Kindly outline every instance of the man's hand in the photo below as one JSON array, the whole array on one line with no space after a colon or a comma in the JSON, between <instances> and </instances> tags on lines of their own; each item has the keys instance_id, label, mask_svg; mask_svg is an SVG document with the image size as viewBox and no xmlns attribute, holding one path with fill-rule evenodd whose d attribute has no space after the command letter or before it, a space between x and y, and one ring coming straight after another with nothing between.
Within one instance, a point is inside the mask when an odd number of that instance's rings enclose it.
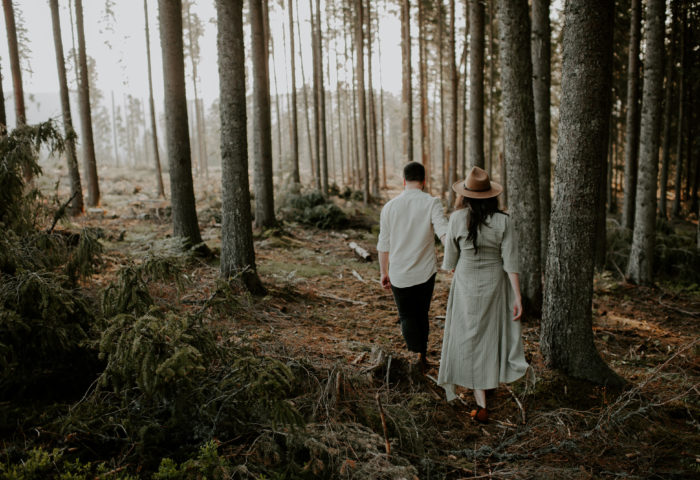
<instances>
[{"instance_id":1,"label":"man's hand","mask_svg":"<svg viewBox=\"0 0 700 480\"><path fill-rule=\"evenodd\" d=\"M521 319L523 312L522 305L522 301L519 295L516 299L513 312L514 317L513 318L514 321L518 321Z\"/></svg>"},{"instance_id":2,"label":"man's hand","mask_svg":"<svg viewBox=\"0 0 700 480\"><path fill-rule=\"evenodd\" d=\"M390 279L388 273L386 273L381 275L381 284L383 288L387 290L391 289L391 284Z\"/></svg>"}]
</instances>

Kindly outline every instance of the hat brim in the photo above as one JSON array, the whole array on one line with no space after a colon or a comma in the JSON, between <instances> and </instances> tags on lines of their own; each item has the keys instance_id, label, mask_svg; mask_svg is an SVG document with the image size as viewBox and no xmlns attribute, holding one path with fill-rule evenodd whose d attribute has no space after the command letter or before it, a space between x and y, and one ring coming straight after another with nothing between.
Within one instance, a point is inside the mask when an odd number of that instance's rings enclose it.
<instances>
[{"instance_id":1,"label":"hat brim","mask_svg":"<svg viewBox=\"0 0 700 480\"><path fill-rule=\"evenodd\" d=\"M465 197L477 199L485 199L495 197L502 193L503 187L498 183L491 181L490 184L490 189L482 191L471 191L466 189L465 185L466 181L462 180L453 184L452 189L457 193Z\"/></svg>"}]
</instances>

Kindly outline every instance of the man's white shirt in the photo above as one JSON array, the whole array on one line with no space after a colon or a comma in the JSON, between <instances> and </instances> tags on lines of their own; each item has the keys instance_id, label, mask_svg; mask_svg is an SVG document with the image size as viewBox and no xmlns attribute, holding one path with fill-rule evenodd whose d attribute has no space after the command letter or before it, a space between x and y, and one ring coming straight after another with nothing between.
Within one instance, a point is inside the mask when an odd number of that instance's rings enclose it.
<instances>
[{"instance_id":1,"label":"man's white shirt","mask_svg":"<svg viewBox=\"0 0 700 480\"><path fill-rule=\"evenodd\" d=\"M398 196L391 200L383 207L380 217L380 231L377 246L377 251L389 253L389 276L392 286L405 288L426 282L437 270L437 260L434 239L435 234L441 239L446 233L448 221L444 214L443 207L439 199L415 188L406 189Z\"/></svg>"}]
</instances>

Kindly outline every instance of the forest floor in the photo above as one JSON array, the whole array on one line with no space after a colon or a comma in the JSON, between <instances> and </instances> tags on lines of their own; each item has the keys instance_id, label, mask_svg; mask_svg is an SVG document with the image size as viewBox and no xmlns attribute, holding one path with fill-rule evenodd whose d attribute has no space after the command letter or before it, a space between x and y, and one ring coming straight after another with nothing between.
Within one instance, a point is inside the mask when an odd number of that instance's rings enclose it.
<instances>
[{"instance_id":1,"label":"forest floor","mask_svg":"<svg viewBox=\"0 0 700 480\"><path fill-rule=\"evenodd\" d=\"M211 317L211 322L232 338L245 339L258 353L311 366L321 394L315 401L314 422L305 428L336 437L331 461L341 477L352 477L352 470L371 463L376 472L365 478L403 478L408 471L420 478L686 478L700 475L700 288L664 283L652 288L634 286L620 280L616 272L596 275L593 320L595 342L604 360L630 384L624 392L613 392L546 369L539 348L539 319L525 319L523 332L526 355L531 367L527 377L507 387L501 386L490 401L492 420L487 426L474 423L468 415L474 404L470 392L463 390L461 400L448 404L441 389L435 386L451 275L438 272L430 317L429 359L433 365L425 378L412 366L416 358L404 348L392 295L380 287L376 248L376 223L380 205L364 208L340 201L341 208L363 221L352 222L356 227L330 232L290 222L274 235L257 234L255 244L257 267L269 294L259 299L242 295L238 307ZM96 290L113 280L119 267L155 253L172 231L165 201L153 196L150 170L111 169L101 173L102 211L92 210L72 225L100 227L104 232L104 255L100 273L86 288ZM218 258L197 262L187 273L186 289L179 292L174 286L158 285L161 300L184 312L198 308L217 290ZM219 187L214 180L195 180L202 238L216 252L220 247ZM358 423L375 433L364 440L372 444L372 459L358 450ZM372 262L361 262L348 246L350 240L371 251ZM307 460L310 470L329 468L314 458L313 448ZM383 430L380 408L386 416L387 432ZM386 458L386 442L390 443L391 456ZM45 178L56 178L49 168ZM407 469L390 473L403 464ZM142 175L141 184L131 180Z\"/></svg>"}]
</instances>

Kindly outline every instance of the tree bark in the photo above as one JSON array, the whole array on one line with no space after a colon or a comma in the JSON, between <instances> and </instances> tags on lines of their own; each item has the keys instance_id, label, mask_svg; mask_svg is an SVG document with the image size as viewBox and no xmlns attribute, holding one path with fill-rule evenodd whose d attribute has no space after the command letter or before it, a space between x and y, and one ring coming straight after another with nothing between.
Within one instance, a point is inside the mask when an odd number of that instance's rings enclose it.
<instances>
[{"instance_id":1,"label":"tree bark","mask_svg":"<svg viewBox=\"0 0 700 480\"><path fill-rule=\"evenodd\" d=\"M221 143L222 175L222 216L221 275L226 279L239 275L246 286L252 293L263 294L264 290L256 271L251 219L248 166L246 119L245 64L244 38L242 22L243 0L216 0L218 33L217 38L219 66L220 93Z\"/></svg>"},{"instance_id":2,"label":"tree bark","mask_svg":"<svg viewBox=\"0 0 700 480\"><path fill-rule=\"evenodd\" d=\"M469 159L471 165L484 168L485 164L484 151L484 77L483 73L484 67L484 22L485 12L482 0L469 0L470 39L469 52L469 79L470 91L468 125L468 137Z\"/></svg>"},{"instance_id":3,"label":"tree bark","mask_svg":"<svg viewBox=\"0 0 700 480\"><path fill-rule=\"evenodd\" d=\"M159 12L161 47L162 51L165 104L166 136L169 166L173 225L174 236L186 238L191 247L202 242L197 217L192 176L185 80L183 43L182 10L181 0L159 0Z\"/></svg>"},{"instance_id":4,"label":"tree bark","mask_svg":"<svg viewBox=\"0 0 700 480\"><path fill-rule=\"evenodd\" d=\"M78 88L81 123L84 177L87 184L87 202L88 206L95 206L99 204L100 200L100 194L96 163L90 104L89 81L87 66L87 60L83 19L83 13L82 0L75 0L76 25L78 41L79 73L79 84Z\"/></svg>"},{"instance_id":5,"label":"tree bark","mask_svg":"<svg viewBox=\"0 0 700 480\"><path fill-rule=\"evenodd\" d=\"M255 207L255 225L260 228L274 226L276 222L274 212L273 173L272 162L271 131L268 61L268 52L265 40L262 2L268 0L249 0L253 70L253 149L254 171Z\"/></svg>"},{"instance_id":6,"label":"tree bark","mask_svg":"<svg viewBox=\"0 0 700 480\"><path fill-rule=\"evenodd\" d=\"M549 0L532 0L532 53L534 97L539 179L541 256L543 270L545 266L551 205L551 160L550 155L551 145L550 116L550 101L551 79L550 63L551 53L551 32L549 14Z\"/></svg>"},{"instance_id":7,"label":"tree bark","mask_svg":"<svg viewBox=\"0 0 700 480\"><path fill-rule=\"evenodd\" d=\"M453 206L455 201L455 192L451 187L456 181L457 164L458 158L457 152L458 132L458 105L459 95L458 91L459 83L459 76L455 56L455 0L450 0L449 7L449 13L450 19L449 23L448 44L448 58L450 69L450 121L448 134L450 143L448 152L449 162L449 172L447 185L448 193L448 206Z\"/></svg>"},{"instance_id":8,"label":"tree bark","mask_svg":"<svg viewBox=\"0 0 700 480\"><path fill-rule=\"evenodd\" d=\"M162 172L158 147L157 125L153 92L151 59L150 42L150 34L148 16L148 9L147 0L144 0L145 33L146 39L147 62L149 90L149 99L152 147L154 154L154 161L156 172L156 176L158 192L159 197L165 197L164 187L162 177Z\"/></svg>"},{"instance_id":9,"label":"tree bark","mask_svg":"<svg viewBox=\"0 0 700 480\"><path fill-rule=\"evenodd\" d=\"M540 344L546 364L571 376L602 384L618 386L624 383L603 361L595 348L592 330L593 260L591 253L594 245L596 210L595 206L602 173L602 159L606 153L611 91L613 3L605 0L569 0L566 4L563 37L562 93L553 200L545 281L545 292ZM600 95L589 95L598 91Z\"/></svg>"},{"instance_id":10,"label":"tree bark","mask_svg":"<svg viewBox=\"0 0 700 480\"><path fill-rule=\"evenodd\" d=\"M357 89L357 100L359 107L359 124L358 128L359 146L359 155L362 162L363 174L363 198L364 204L368 204L370 197L369 165L367 135L367 119L365 99L364 68L364 57L363 10L363 0L355 0L355 12L356 16L355 23L356 65Z\"/></svg>"},{"instance_id":11,"label":"tree bark","mask_svg":"<svg viewBox=\"0 0 700 480\"><path fill-rule=\"evenodd\" d=\"M444 106L445 95L444 82L444 31L443 0L437 0L434 5L436 9L436 18L438 33L437 43L438 57L437 74L438 78L436 94L439 98L440 114L439 118L440 132L440 145L439 156L441 168L441 176L440 187L441 199L443 199L447 190L447 173L449 160L446 154L445 137L445 130L446 130Z\"/></svg>"},{"instance_id":12,"label":"tree bark","mask_svg":"<svg viewBox=\"0 0 700 480\"><path fill-rule=\"evenodd\" d=\"M678 23L678 14L679 0L672 0L671 7L672 16L671 23L672 27L670 41L670 51L666 61L663 127L662 162L661 163L660 187L659 214L661 218L667 219L667 202L668 168L670 159L672 110L673 96L674 64L676 60L676 42Z\"/></svg>"},{"instance_id":13,"label":"tree bark","mask_svg":"<svg viewBox=\"0 0 700 480\"><path fill-rule=\"evenodd\" d=\"M290 59L291 81L292 85L291 90L291 142L292 180L297 187L300 183L299 162L298 133L297 108L296 74L295 61L294 20L293 0L288 0L289 29L290 47L291 54Z\"/></svg>"},{"instance_id":14,"label":"tree bark","mask_svg":"<svg viewBox=\"0 0 700 480\"><path fill-rule=\"evenodd\" d=\"M518 237L523 300L531 312L540 312L542 305L542 293L540 235L540 216L537 153L530 44L530 28L527 0L500 0L498 7L498 17L500 37L500 52L501 82L503 94L505 160L507 169L509 202Z\"/></svg>"},{"instance_id":15,"label":"tree bark","mask_svg":"<svg viewBox=\"0 0 700 480\"><path fill-rule=\"evenodd\" d=\"M74 135L64 57L60 23L58 0L50 0L50 5L57 67L60 90L61 105L62 109L64 130L66 139L66 146L65 151L71 188L71 197L73 198L69 205L69 213L73 216L79 215L83 210L83 200L81 182L75 147Z\"/></svg>"},{"instance_id":16,"label":"tree bark","mask_svg":"<svg viewBox=\"0 0 700 480\"><path fill-rule=\"evenodd\" d=\"M7 129L7 122L5 104L5 100L4 91L2 87L2 75L0 71L0 136L6 135Z\"/></svg>"},{"instance_id":17,"label":"tree bark","mask_svg":"<svg viewBox=\"0 0 700 480\"><path fill-rule=\"evenodd\" d=\"M119 149L117 137L116 112L114 96L114 91L111 91L112 120L112 126L113 144L115 160L115 165L118 166L120 165L119 155L118 151Z\"/></svg>"},{"instance_id":18,"label":"tree bark","mask_svg":"<svg viewBox=\"0 0 700 480\"><path fill-rule=\"evenodd\" d=\"M411 44L410 23L410 0L401 0L401 38L402 60L402 137L404 161L409 162L413 161L413 121L412 82Z\"/></svg>"},{"instance_id":19,"label":"tree bark","mask_svg":"<svg viewBox=\"0 0 700 480\"><path fill-rule=\"evenodd\" d=\"M320 190L325 197L328 193L328 150L327 143L325 101L325 91L323 69L323 51L321 30L322 30L320 7L320 0L316 0L315 43L316 54L315 57L315 72L314 74L317 93L317 115L316 120L318 125L317 129L318 155L318 166L320 169Z\"/></svg>"},{"instance_id":20,"label":"tree bark","mask_svg":"<svg viewBox=\"0 0 700 480\"><path fill-rule=\"evenodd\" d=\"M640 135L639 175L637 189L633 237L627 273L630 280L638 284L651 284L653 280L653 261L655 237L655 224L659 143L664 66L665 0L648 0L646 14L646 42L642 112Z\"/></svg>"},{"instance_id":21,"label":"tree bark","mask_svg":"<svg viewBox=\"0 0 700 480\"><path fill-rule=\"evenodd\" d=\"M631 0L630 40L629 45L627 95L627 106L625 152L625 178L622 225L631 230L634 226L638 170L639 141L640 129L639 94L640 58L639 60L641 31L641 0Z\"/></svg>"},{"instance_id":22,"label":"tree bark","mask_svg":"<svg viewBox=\"0 0 700 480\"><path fill-rule=\"evenodd\" d=\"M316 153L314 150L315 141L312 142L312 132L310 127L309 110L309 106L307 88L305 78L305 74L303 56L303 52L300 28L299 27L299 21L297 18L297 33L300 46L299 52L300 56L300 73L301 71L303 89L302 91L304 104L304 108L307 137L309 162L310 172L312 183L314 182L318 174L315 169L315 161ZM296 0L296 10L299 12L298 0Z\"/></svg>"},{"instance_id":23,"label":"tree bark","mask_svg":"<svg viewBox=\"0 0 700 480\"><path fill-rule=\"evenodd\" d=\"M378 59L379 69L379 80L380 86L379 90L380 94L379 102L380 106L380 139L381 147L382 181L382 188L387 190L386 163L386 154L385 131L384 103L383 88L382 64L381 43L381 34L377 38ZM380 30L379 17L377 13L376 22L377 33Z\"/></svg>"},{"instance_id":24,"label":"tree bark","mask_svg":"<svg viewBox=\"0 0 700 480\"><path fill-rule=\"evenodd\" d=\"M418 0L419 48L419 77L420 99L421 162L425 167L426 185L428 193L432 193L432 171L430 157L430 135L428 123L428 96L427 61L425 25L425 9L423 5L423 0Z\"/></svg>"},{"instance_id":25,"label":"tree bark","mask_svg":"<svg viewBox=\"0 0 700 480\"><path fill-rule=\"evenodd\" d=\"M372 16L370 0L367 0L366 6L365 17L367 34L367 67L368 73L367 77L368 81L367 97L368 109L368 130L371 177L371 195L376 198L379 194L378 150L377 141L376 114L376 109L373 85L372 62L372 35L371 20Z\"/></svg>"},{"instance_id":26,"label":"tree bark","mask_svg":"<svg viewBox=\"0 0 700 480\"><path fill-rule=\"evenodd\" d=\"M24 99L22 75L20 63L19 52L13 6L12 0L3 0L3 6L5 19L11 70L13 85L13 90L15 109L16 126L18 126L26 124L26 117ZM26 182L30 182L33 176L31 169L24 165L23 168L23 175Z\"/></svg>"},{"instance_id":27,"label":"tree bark","mask_svg":"<svg viewBox=\"0 0 700 480\"><path fill-rule=\"evenodd\" d=\"M684 97L687 79L686 72L685 32L686 28L686 10L682 4L680 7L680 23L679 46L680 64L678 84L678 103L676 149L676 165L674 189L674 199L672 207L672 217L679 217L681 208L681 197L683 146L683 130L684 124L688 122L685 118L685 97Z\"/></svg>"}]
</instances>

